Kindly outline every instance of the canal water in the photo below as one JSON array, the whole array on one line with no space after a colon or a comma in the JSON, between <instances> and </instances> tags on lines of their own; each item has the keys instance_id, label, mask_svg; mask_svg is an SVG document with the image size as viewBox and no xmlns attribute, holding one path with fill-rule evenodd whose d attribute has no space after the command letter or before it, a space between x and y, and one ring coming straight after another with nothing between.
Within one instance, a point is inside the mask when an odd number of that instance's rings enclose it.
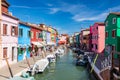
<instances>
[{"instance_id":1,"label":"canal water","mask_svg":"<svg viewBox=\"0 0 120 80\"><path fill-rule=\"evenodd\" d=\"M65 54L65 55L60 57L59 59L58 57L56 63L53 63L49 64L49 65L45 71L45 72L38 74L34 75L35 79L38 80L92 80L94 79L90 79L89 76L88 72L87 72L86 68L78 66L75 66L75 57L74 59L73 54L71 50L68 50Z\"/></svg>"}]
</instances>

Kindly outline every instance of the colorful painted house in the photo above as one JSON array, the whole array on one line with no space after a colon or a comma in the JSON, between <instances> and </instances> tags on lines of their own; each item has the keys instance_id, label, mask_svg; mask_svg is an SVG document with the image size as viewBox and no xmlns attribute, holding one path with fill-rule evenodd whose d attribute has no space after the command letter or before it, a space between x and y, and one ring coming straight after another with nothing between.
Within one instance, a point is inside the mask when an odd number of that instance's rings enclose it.
<instances>
[{"instance_id":1,"label":"colorful painted house","mask_svg":"<svg viewBox=\"0 0 120 80\"><path fill-rule=\"evenodd\" d=\"M2 0L2 14L1 27L1 31L0 35L1 33L2 43L1 41L2 48L2 52L0 54L3 54L1 55L2 57L2 61L1 65L3 66L6 65L5 58L4 60L5 56L7 57L10 64L17 62L17 53L18 39L18 29L19 19L13 16L12 15L8 10L9 6L10 6L8 2L6 0Z\"/></svg>"},{"instance_id":2,"label":"colorful painted house","mask_svg":"<svg viewBox=\"0 0 120 80\"><path fill-rule=\"evenodd\" d=\"M47 37L46 40L48 45L51 41L51 35L49 34L51 34L48 30L47 33Z\"/></svg>"},{"instance_id":3,"label":"colorful painted house","mask_svg":"<svg viewBox=\"0 0 120 80\"><path fill-rule=\"evenodd\" d=\"M43 41L42 36L43 27L42 29L39 25L27 23L30 25L31 29L31 42L33 54L37 56L38 55L41 53L41 47L43 47L43 44L41 42ZM31 56L32 56L32 55L31 54Z\"/></svg>"},{"instance_id":4,"label":"colorful painted house","mask_svg":"<svg viewBox=\"0 0 120 80\"><path fill-rule=\"evenodd\" d=\"M113 13L109 13L109 14L106 19L105 22L105 55L109 55L111 51L116 51L120 52L120 12L115 12ZM116 57L117 57L117 55L113 55Z\"/></svg>"},{"instance_id":5,"label":"colorful painted house","mask_svg":"<svg viewBox=\"0 0 120 80\"><path fill-rule=\"evenodd\" d=\"M30 44L31 34L30 29L31 29L29 25L26 25L28 24L24 22L20 22L19 25L19 30L18 34L19 32L18 41L18 61L24 60L27 55L28 59L30 56L30 48L31 42Z\"/></svg>"},{"instance_id":6,"label":"colorful painted house","mask_svg":"<svg viewBox=\"0 0 120 80\"><path fill-rule=\"evenodd\" d=\"M51 40L51 41L46 44L51 45L56 45L56 38L57 34L55 29L50 26L51 27L49 27L46 29L50 32Z\"/></svg>"},{"instance_id":7,"label":"colorful painted house","mask_svg":"<svg viewBox=\"0 0 120 80\"><path fill-rule=\"evenodd\" d=\"M90 30L89 39L89 51L92 51L93 46L92 43L92 26L90 26Z\"/></svg>"},{"instance_id":8,"label":"colorful painted house","mask_svg":"<svg viewBox=\"0 0 120 80\"><path fill-rule=\"evenodd\" d=\"M91 48L92 46L92 51L96 53L103 53L104 52L105 44L105 27L104 23L100 22L96 22L92 27L91 25L91 32L90 32L92 35L92 43Z\"/></svg>"},{"instance_id":9,"label":"colorful painted house","mask_svg":"<svg viewBox=\"0 0 120 80\"><path fill-rule=\"evenodd\" d=\"M42 42L44 45L45 46L47 42L46 40L47 38L47 26L46 25L42 23L42 24L39 25L39 27L43 29L42 31L41 38L44 40Z\"/></svg>"},{"instance_id":10,"label":"colorful painted house","mask_svg":"<svg viewBox=\"0 0 120 80\"><path fill-rule=\"evenodd\" d=\"M74 32L75 39L75 43L76 47L79 47L80 45L80 37L79 39L80 34L81 33L77 32L75 34Z\"/></svg>"},{"instance_id":11,"label":"colorful painted house","mask_svg":"<svg viewBox=\"0 0 120 80\"><path fill-rule=\"evenodd\" d=\"M58 42L61 46L61 44L65 44L64 45L68 43L68 38L69 40L68 34L61 34L59 37L59 42Z\"/></svg>"},{"instance_id":12,"label":"colorful painted house","mask_svg":"<svg viewBox=\"0 0 120 80\"><path fill-rule=\"evenodd\" d=\"M88 29L84 29L86 30L82 30L81 33L80 37L81 43L81 49L84 50L89 50L89 38L90 30Z\"/></svg>"}]
</instances>

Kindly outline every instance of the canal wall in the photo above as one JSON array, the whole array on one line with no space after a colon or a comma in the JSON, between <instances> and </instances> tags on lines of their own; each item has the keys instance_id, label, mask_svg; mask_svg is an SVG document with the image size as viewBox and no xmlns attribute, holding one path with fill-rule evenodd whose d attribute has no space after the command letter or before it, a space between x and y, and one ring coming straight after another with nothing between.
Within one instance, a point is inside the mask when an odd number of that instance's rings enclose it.
<instances>
[{"instance_id":1,"label":"canal wall","mask_svg":"<svg viewBox=\"0 0 120 80\"><path fill-rule=\"evenodd\" d=\"M96 79L97 80L105 80L101 77L100 72L100 70L93 64L89 56L88 58L88 62L89 61L87 68L90 74L90 75L94 75ZM91 73L91 70L93 65L94 65L94 67Z\"/></svg>"},{"instance_id":2,"label":"canal wall","mask_svg":"<svg viewBox=\"0 0 120 80\"><path fill-rule=\"evenodd\" d=\"M21 72L24 72L28 70L28 65L26 60L22 60L24 61L21 61L17 63L10 65L10 67L12 71L13 76L19 76L23 73ZM3 66L5 67L0 68L0 80L5 80L10 78L11 76L9 70L7 66ZM34 61L32 57L30 58L28 58L28 60L31 66L32 65L34 64ZM37 61L43 58L40 56L35 56L35 60Z\"/></svg>"}]
</instances>

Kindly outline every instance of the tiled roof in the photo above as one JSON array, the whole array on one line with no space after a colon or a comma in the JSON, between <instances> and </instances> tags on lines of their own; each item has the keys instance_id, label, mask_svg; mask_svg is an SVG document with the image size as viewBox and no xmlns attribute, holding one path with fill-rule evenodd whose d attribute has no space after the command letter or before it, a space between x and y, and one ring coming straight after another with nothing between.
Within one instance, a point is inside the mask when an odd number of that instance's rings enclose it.
<instances>
[{"instance_id":1,"label":"tiled roof","mask_svg":"<svg viewBox=\"0 0 120 80\"><path fill-rule=\"evenodd\" d=\"M33 24L26 22L24 22L20 21L19 23L30 27L38 29L43 30L43 28Z\"/></svg>"},{"instance_id":2,"label":"tiled roof","mask_svg":"<svg viewBox=\"0 0 120 80\"><path fill-rule=\"evenodd\" d=\"M3 15L7 16L16 20L20 20L14 16L13 16L8 13L2 12Z\"/></svg>"},{"instance_id":3,"label":"tiled roof","mask_svg":"<svg viewBox=\"0 0 120 80\"><path fill-rule=\"evenodd\" d=\"M120 15L120 12L111 12L110 14Z\"/></svg>"},{"instance_id":4,"label":"tiled roof","mask_svg":"<svg viewBox=\"0 0 120 80\"><path fill-rule=\"evenodd\" d=\"M100 25L104 25L104 22L95 22Z\"/></svg>"}]
</instances>

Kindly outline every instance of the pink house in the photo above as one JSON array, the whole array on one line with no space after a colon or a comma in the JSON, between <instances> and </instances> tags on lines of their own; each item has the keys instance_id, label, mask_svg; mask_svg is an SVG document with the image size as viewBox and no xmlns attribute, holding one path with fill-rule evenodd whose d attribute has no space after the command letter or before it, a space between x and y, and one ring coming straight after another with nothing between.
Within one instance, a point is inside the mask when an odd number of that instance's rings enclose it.
<instances>
[{"instance_id":1,"label":"pink house","mask_svg":"<svg viewBox=\"0 0 120 80\"><path fill-rule=\"evenodd\" d=\"M92 51L94 51L96 53L102 53L104 51L105 45L105 27L104 23L98 22L96 22L93 26L89 27L91 28L90 32L91 31L90 33L92 34L92 45L91 43Z\"/></svg>"},{"instance_id":2,"label":"pink house","mask_svg":"<svg viewBox=\"0 0 120 80\"><path fill-rule=\"evenodd\" d=\"M9 5L6 0L2 0L2 4L1 8L2 7L1 24L0 23L1 27L1 32L0 30L1 37L1 41L2 39L0 46L1 44L1 50L2 48L0 55L1 55L0 64L1 64L0 67L2 67L6 65L5 59L3 58L7 57L10 64L16 63L17 61L17 54L18 40L18 29L19 19L11 15L13 14L9 13L8 9Z\"/></svg>"}]
</instances>

